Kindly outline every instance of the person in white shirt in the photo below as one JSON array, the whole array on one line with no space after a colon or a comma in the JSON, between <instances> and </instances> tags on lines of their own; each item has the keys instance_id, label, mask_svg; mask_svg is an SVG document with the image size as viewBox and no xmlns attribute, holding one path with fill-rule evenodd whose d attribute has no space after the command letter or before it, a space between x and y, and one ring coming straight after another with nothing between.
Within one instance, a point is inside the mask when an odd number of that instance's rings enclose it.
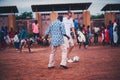
<instances>
[{"instance_id":1,"label":"person in white shirt","mask_svg":"<svg viewBox=\"0 0 120 80\"><path fill-rule=\"evenodd\" d=\"M19 43L18 33L16 32L15 32L14 41L14 45L16 49L19 49L19 45L20 41Z\"/></svg>"},{"instance_id":2,"label":"person in white shirt","mask_svg":"<svg viewBox=\"0 0 120 80\"><path fill-rule=\"evenodd\" d=\"M80 49L83 42L84 44L84 48L86 46L85 41L86 43L86 39L84 34L79 30L77 31L78 37L77 36L79 43L79 47Z\"/></svg>"},{"instance_id":3,"label":"person in white shirt","mask_svg":"<svg viewBox=\"0 0 120 80\"><path fill-rule=\"evenodd\" d=\"M74 46L74 43L72 37L70 33L71 33L71 29L75 36L74 24L72 17L72 12L68 11L67 16L63 18L63 23L64 23L67 36L71 37L70 38L69 41L65 36L64 38L65 44L68 49L68 54L67 52L68 56L68 62L73 62L72 59L69 59L69 55L71 52ZM75 37L75 38L76 38L77 37Z\"/></svg>"},{"instance_id":4,"label":"person in white shirt","mask_svg":"<svg viewBox=\"0 0 120 80\"><path fill-rule=\"evenodd\" d=\"M99 27L94 27L94 40L95 46L98 42L99 30L100 30Z\"/></svg>"},{"instance_id":5,"label":"person in white shirt","mask_svg":"<svg viewBox=\"0 0 120 80\"><path fill-rule=\"evenodd\" d=\"M118 38L117 30L117 26L116 19L113 24L113 41L115 46L117 46Z\"/></svg>"}]
</instances>

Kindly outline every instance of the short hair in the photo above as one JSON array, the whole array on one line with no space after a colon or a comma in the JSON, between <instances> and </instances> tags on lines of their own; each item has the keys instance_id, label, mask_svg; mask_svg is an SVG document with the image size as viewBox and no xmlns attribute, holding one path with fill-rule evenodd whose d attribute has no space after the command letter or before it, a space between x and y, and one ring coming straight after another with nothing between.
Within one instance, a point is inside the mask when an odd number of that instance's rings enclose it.
<instances>
[{"instance_id":1,"label":"short hair","mask_svg":"<svg viewBox=\"0 0 120 80\"><path fill-rule=\"evenodd\" d=\"M56 18L62 22L63 20L63 16L59 16Z\"/></svg>"},{"instance_id":2,"label":"short hair","mask_svg":"<svg viewBox=\"0 0 120 80\"><path fill-rule=\"evenodd\" d=\"M15 35L19 33L17 32L15 32Z\"/></svg>"},{"instance_id":3,"label":"short hair","mask_svg":"<svg viewBox=\"0 0 120 80\"><path fill-rule=\"evenodd\" d=\"M70 12L69 10L67 14L72 14L71 10Z\"/></svg>"},{"instance_id":4,"label":"short hair","mask_svg":"<svg viewBox=\"0 0 120 80\"><path fill-rule=\"evenodd\" d=\"M37 20L34 21L36 25L38 22Z\"/></svg>"}]
</instances>

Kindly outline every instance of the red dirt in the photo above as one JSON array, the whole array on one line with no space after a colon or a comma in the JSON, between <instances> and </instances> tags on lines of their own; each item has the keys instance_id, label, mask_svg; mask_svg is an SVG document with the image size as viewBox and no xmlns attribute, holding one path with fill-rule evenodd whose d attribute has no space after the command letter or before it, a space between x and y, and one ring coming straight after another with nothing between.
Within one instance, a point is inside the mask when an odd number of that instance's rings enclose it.
<instances>
[{"instance_id":1,"label":"red dirt","mask_svg":"<svg viewBox=\"0 0 120 80\"><path fill-rule=\"evenodd\" d=\"M28 50L26 49L23 50L23 53L19 53L18 51L13 48L10 48L3 51L0 51L0 80L120 80L120 47L116 48L117 47L112 48L109 46L91 46L87 48L89 49L84 49L83 47L80 49L76 46L73 50L71 54L71 58L72 57L76 55L80 57L80 61L76 63L69 63L67 64L69 68L70 69L65 70L60 68L59 65L61 58L60 50L58 49L56 57L55 69L48 70L50 69L47 68L49 57L50 51L50 47L41 48L41 47L32 48L32 53L28 53Z\"/></svg>"}]
</instances>

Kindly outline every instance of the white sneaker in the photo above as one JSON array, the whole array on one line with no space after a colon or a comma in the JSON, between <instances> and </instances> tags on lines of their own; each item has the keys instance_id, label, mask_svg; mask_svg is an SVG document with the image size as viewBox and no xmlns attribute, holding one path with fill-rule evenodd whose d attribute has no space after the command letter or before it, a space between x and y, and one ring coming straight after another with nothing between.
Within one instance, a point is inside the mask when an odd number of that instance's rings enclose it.
<instances>
[{"instance_id":1,"label":"white sneaker","mask_svg":"<svg viewBox=\"0 0 120 80\"><path fill-rule=\"evenodd\" d=\"M68 59L67 62L72 63L74 61L72 59Z\"/></svg>"}]
</instances>

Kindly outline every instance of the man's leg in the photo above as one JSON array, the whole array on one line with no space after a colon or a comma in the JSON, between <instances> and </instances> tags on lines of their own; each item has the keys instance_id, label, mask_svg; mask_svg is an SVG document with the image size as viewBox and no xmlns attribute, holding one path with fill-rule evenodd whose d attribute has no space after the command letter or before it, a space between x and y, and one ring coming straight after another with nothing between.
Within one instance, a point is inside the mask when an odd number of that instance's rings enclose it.
<instances>
[{"instance_id":1,"label":"man's leg","mask_svg":"<svg viewBox=\"0 0 120 80\"><path fill-rule=\"evenodd\" d=\"M68 49L67 58L67 62L71 63L72 62L74 61L70 58L70 54L74 46L70 46Z\"/></svg>"},{"instance_id":2,"label":"man's leg","mask_svg":"<svg viewBox=\"0 0 120 80\"><path fill-rule=\"evenodd\" d=\"M62 59L60 65L62 65L66 66L67 62L67 48L65 44L62 44L60 47L62 51Z\"/></svg>"},{"instance_id":3,"label":"man's leg","mask_svg":"<svg viewBox=\"0 0 120 80\"><path fill-rule=\"evenodd\" d=\"M52 50L50 55L49 60L48 68L54 67L54 59L57 48L58 47L54 47L52 46L51 50Z\"/></svg>"},{"instance_id":4,"label":"man's leg","mask_svg":"<svg viewBox=\"0 0 120 80\"><path fill-rule=\"evenodd\" d=\"M68 49L68 55L69 55L74 47L75 46L70 46Z\"/></svg>"},{"instance_id":5,"label":"man's leg","mask_svg":"<svg viewBox=\"0 0 120 80\"><path fill-rule=\"evenodd\" d=\"M68 69L67 65L66 67L67 61L67 46L64 44L63 44L60 46L62 50L62 59L60 65L60 67L64 69Z\"/></svg>"},{"instance_id":6,"label":"man's leg","mask_svg":"<svg viewBox=\"0 0 120 80\"><path fill-rule=\"evenodd\" d=\"M71 62L70 63L74 61L71 59L70 58L70 54L72 51L74 47L73 39L71 37L69 40L69 46L67 56L67 60L68 58L67 62Z\"/></svg>"},{"instance_id":7,"label":"man's leg","mask_svg":"<svg viewBox=\"0 0 120 80\"><path fill-rule=\"evenodd\" d=\"M69 42L68 54L67 52L68 56L69 59L69 54L71 53L73 48L74 48L74 45L72 37L70 37Z\"/></svg>"}]
</instances>

